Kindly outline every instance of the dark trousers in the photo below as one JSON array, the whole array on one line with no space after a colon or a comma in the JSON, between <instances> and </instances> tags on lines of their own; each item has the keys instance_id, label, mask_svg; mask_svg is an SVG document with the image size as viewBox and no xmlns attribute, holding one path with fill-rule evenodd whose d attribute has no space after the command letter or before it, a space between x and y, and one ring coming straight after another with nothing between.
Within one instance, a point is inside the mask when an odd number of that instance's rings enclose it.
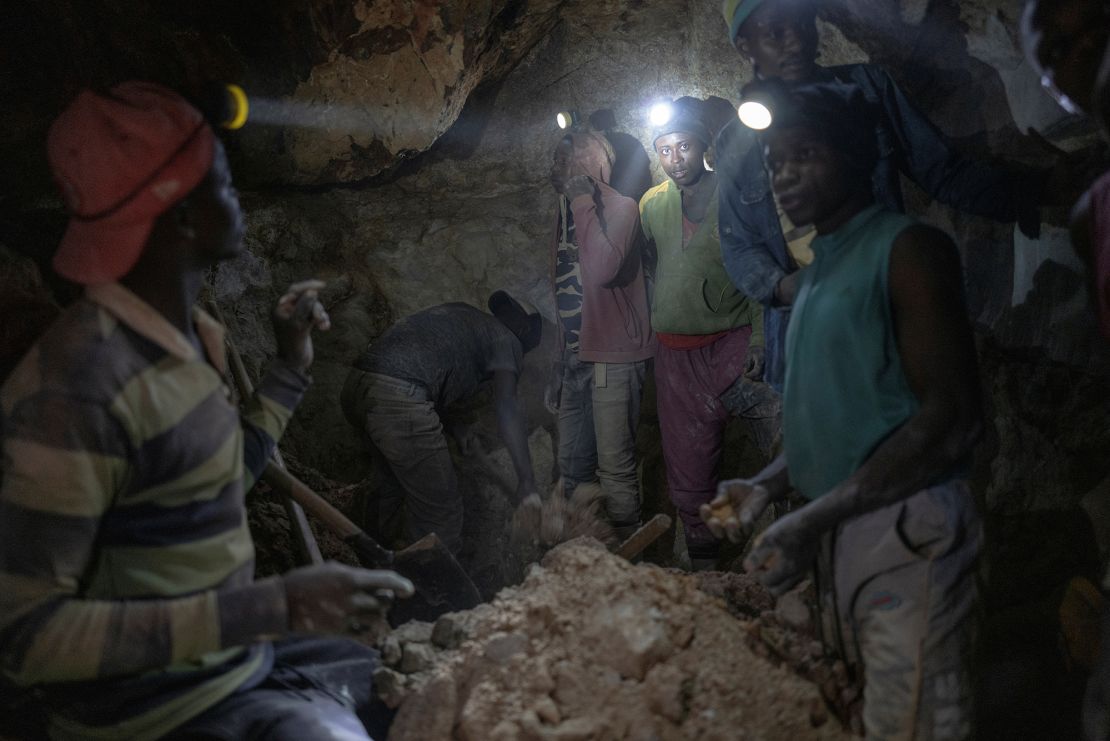
<instances>
[{"instance_id":1,"label":"dark trousers","mask_svg":"<svg viewBox=\"0 0 1110 741\"><path fill-rule=\"evenodd\" d=\"M297 637L274 643L274 662L272 670L258 685L238 691L169 734L166 741L234 741L263 739L278 741L385 738L393 713L374 696L371 677L379 662L376 651L360 643L339 638Z\"/></svg>"},{"instance_id":2,"label":"dark trousers","mask_svg":"<svg viewBox=\"0 0 1110 741\"><path fill-rule=\"evenodd\" d=\"M366 432L376 449L388 464L390 471L405 491L405 516L408 539L413 542L433 532L454 552L458 552L462 544L463 506L451 457L440 418L426 391L413 382L355 369L350 372L342 393L341 401L348 420Z\"/></svg>"}]
</instances>

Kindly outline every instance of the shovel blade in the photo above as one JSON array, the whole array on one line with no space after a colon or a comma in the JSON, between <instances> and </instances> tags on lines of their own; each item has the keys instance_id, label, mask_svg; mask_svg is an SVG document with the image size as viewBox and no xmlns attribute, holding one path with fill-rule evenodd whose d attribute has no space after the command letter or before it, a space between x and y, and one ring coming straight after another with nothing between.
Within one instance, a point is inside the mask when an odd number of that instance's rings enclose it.
<instances>
[{"instance_id":1,"label":"shovel blade","mask_svg":"<svg viewBox=\"0 0 1110 741\"><path fill-rule=\"evenodd\" d=\"M397 626L414 619L433 623L443 613L470 609L481 603L481 597L476 586L451 552L433 532L404 549L394 553L392 567L396 572L409 579L415 585L415 595L406 599L396 599L389 613L389 620L392 625Z\"/></svg>"}]
</instances>

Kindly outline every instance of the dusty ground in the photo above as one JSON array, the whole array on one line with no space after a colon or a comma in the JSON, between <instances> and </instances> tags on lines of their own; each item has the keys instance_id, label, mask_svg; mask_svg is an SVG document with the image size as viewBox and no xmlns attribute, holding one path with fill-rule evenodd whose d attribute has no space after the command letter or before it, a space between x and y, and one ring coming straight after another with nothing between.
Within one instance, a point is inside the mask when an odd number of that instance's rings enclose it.
<instances>
[{"instance_id":1,"label":"dusty ground","mask_svg":"<svg viewBox=\"0 0 1110 741\"><path fill-rule=\"evenodd\" d=\"M611 533L592 517L597 503L582 489L575 500L556 508L551 497L535 512L523 509L505 523L506 511L483 523L504 533L504 538L486 533L484 561L499 562L497 582L480 580L493 601L468 612L447 615L435 624L412 622L379 641L380 629L365 638L380 645L386 665L375 679L381 696L400 711L392 739L536 738L540 739L835 738L844 736L840 728L859 727L860 691L843 666L826 658L814 634L811 591L802 588L775 601L755 579L740 573L709 572L693 575L649 565L634 566L610 554L596 539L582 539L550 549L554 543L584 531L616 545ZM256 535L259 574L276 573L295 567L286 514L274 495L262 484L250 494L250 523ZM293 472L338 507L354 516L359 492L373 484L342 485L288 457ZM358 560L340 540L312 522L323 556L355 564ZM542 566L526 564L543 556ZM498 591L504 583L521 585Z\"/></svg>"},{"instance_id":2,"label":"dusty ground","mask_svg":"<svg viewBox=\"0 0 1110 741\"><path fill-rule=\"evenodd\" d=\"M632 565L587 538L556 547L529 574L522 585L502 591L492 603L441 618L435 626L409 622L382 643L383 658L392 668L379 670L376 680L384 700L400 709L390 735L392 741L507 739L825 739L849 737L827 710L817 687L774 659L761 656L751 647L761 633L757 623L736 619L723 601L701 590L696 577L648 565ZM727 577L711 579L718 589L757 603L733 610L739 614L769 609L770 598Z\"/></svg>"}]
</instances>

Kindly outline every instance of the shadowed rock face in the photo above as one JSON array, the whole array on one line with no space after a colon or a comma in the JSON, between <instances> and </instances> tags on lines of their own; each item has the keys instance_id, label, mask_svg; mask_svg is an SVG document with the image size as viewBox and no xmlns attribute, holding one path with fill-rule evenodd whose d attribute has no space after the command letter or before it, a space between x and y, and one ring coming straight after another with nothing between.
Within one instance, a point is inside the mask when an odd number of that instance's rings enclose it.
<instances>
[{"instance_id":1,"label":"shadowed rock face","mask_svg":"<svg viewBox=\"0 0 1110 741\"><path fill-rule=\"evenodd\" d=\"M386 0L313 0L309 2L248 0L231 4L206 0L186 5L99 1L49 0L12 7L3 33L6 52L5 115L5 152L33 165L45 124L83 85L102 86L133 77L154 79L188 91L207 78L241 83L254 99L255 113L273 123L298 122L302 127L250 128L240 137L239 180L322 185L359 181L390 171L406 158L427 150L456 120L468 97L479 85L500 79L554 26L562 0L535 0L526 4L520 0Z\"/></svg>"}]
</instances>

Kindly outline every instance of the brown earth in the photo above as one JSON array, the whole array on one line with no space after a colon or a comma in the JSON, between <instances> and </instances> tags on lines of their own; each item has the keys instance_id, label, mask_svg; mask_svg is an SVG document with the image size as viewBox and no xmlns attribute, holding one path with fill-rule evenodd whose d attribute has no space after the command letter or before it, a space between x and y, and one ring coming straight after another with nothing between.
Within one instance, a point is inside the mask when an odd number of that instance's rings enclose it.
<instances>
[{"instance_id":1,"label":"brown earth","mask_svg":"<svg viewBox=\"0 0 1110 741\"><path fill-rule=\"evenodd\" d=\"M411 623L395 631L381 646L386 667L374 677L383 700L400 709L389 737L392 741L451 739L775 739L850 738L827 710L818 688L772 658L762 657L751 647L761 628L733 616L725 603L701 590L697 577L649 565L633 565L613 555L595 540L579 539L552 549L519 587L503 590L492 603L441 618L435 625ZM756 593L747 586L724 591L734 595ZM760 608L767 608L769 596L755 596Z\"/></svg>"}]
</instances>

